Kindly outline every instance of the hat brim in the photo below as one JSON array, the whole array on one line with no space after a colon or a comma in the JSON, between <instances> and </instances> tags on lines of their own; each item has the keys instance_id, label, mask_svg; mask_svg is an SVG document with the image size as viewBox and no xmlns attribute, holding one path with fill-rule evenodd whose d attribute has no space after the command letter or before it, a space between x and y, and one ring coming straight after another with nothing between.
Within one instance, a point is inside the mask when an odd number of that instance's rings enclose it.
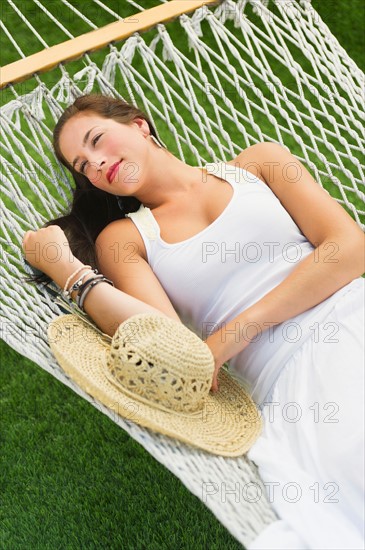
<instances>
[{"instance_id":1,"label":"hat brim","mask_svg":"<svg viewBox=\"0 0 365 550\"><path fill-rule=\"evenodd\" d=\"M159 433L169 436L214 454L230 457L240 456L248 451L260 434L262 429L261 415L253 401L245 389L221 367L218 376L219 392L211 393L206 397L202 410L192 413L183 413L161 410L132 398L110 382L106 373L107 358L110 350L110 343L98 330L75 315L62 315L51 322L48 331L48 337L51 348L60 366L75 383L88 394L123 418Z\"/></svg>"}]
</instances>

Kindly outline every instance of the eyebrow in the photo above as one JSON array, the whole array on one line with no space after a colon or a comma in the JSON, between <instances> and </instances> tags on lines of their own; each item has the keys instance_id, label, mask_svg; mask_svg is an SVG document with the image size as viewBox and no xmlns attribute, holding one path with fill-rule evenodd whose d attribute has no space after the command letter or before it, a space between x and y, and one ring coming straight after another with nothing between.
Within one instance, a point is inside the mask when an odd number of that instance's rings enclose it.
<instances>
[{"instance_id":1,"label":"eyebrow","mask_svg":"<svg viewBox=\"0 0 365 550\"><path fill-rule=\"evenodd\" d=\"M87 131L83 139L83 146L85 146L93 129L97 127L92 127L91 129ZM80 157L76 157L73 162L72 164L72 168L74 169L77 162L78 162L79 158Z\"/></svg>"}]
</instances>

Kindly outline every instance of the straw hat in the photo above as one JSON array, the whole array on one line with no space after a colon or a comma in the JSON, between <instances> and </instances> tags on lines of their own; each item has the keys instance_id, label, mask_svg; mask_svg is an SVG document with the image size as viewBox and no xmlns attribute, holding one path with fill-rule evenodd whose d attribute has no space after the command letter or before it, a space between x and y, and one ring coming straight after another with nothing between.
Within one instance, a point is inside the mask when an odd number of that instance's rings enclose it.
<instances>
[{"instance_id":1,"label":"straw hat","mask_svg":"<svg viewBox=\"0 0 365 550\"><path fill-rule=\"evenodd\" d=\"M62 315L51 322L48 329L48 337L51 349L62 368L83 390L103 404L117 412L122 417L152 430L169 436L214 454L225 456L240 456L250 448L260 434L262 425L259 413L254 403L243 387L221 367L218 377L219 389L215 394L210 392L214 368L214 359L209 347L197 336L181 323L161 315L139 314L130 318L119 326L112 339L102 334L99 330L76 315Z\"/></svg>"}]
</instances>

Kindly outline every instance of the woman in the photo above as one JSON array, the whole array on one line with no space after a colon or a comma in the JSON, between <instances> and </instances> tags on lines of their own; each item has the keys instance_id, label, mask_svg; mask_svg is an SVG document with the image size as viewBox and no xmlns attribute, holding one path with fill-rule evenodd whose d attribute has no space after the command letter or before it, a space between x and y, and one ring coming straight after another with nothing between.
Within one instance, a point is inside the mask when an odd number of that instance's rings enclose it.
<instances>
[{"instance_id":1,"label":"woman","mask_svg":"<svg viewBox=\"0 0 365 550\"><path fill-rule=\"evenodd\" d=\"M265 431L249 452L267 485L269 497L281 520L271 525L254 543L252 548L362 548L362 487L362 352L364 236L352 218L315 182L303 165L282 147L273 143L261 143L248 148L228 163L213 163L203 169L186 165L160 145L150 121L141 111L120 101L100 96L83 96L64 112L54 131L54 145L57 157L73 174L76 184L71 214L38 231L25 233L23 245L27 260L76 297L80 290L72 287L79 276L83 286L96 277L85 264L96 267L116 286L100 281L80 299L85 310L102 330L112 336L120 323L137 312L157 312L182 321L203 337L213 353L216 367L211 390L218 391L217 374L223 363L230 360L230 370L244 382L264 414ZM43 254L51 242L58 246L57 262ZM287 492L296 489L296 496Z\"/></svg>"}]
</instances>

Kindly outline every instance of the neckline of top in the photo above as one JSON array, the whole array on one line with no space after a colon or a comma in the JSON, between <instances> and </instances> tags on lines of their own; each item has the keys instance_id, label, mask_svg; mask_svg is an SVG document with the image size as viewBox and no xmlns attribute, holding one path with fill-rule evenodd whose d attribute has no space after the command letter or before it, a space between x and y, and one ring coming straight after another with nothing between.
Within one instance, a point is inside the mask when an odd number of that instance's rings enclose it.
<instances>
[{"instance_id":1,"label":"neckline of top","mask_svg":"<svg viewBox=\"0 0 365 550\"><path fill-rule=\"evenodd\" d=\"M151 219L157 231L157 235L159 240L163 246L168 247L172 247L182 245L194 240L201 236L215 225L225 216L227 212L231 207L235 198L236 192L236 185L229 180L225 177L220 176L219 172L212 174L221 179L228 182L231 186L233 190L232 196L230 200L224 209L218 217L210 224L202 230L190 237L181 241L174 243L169 243L164 240L161 236L161 232L160 227L152 211L148 207L144 207L148 212ZM197 167L205 169L210 174L210 167L214 168L218 165L220 167L228 165L223 162L217 162L215 163L209 163L202 167Z\"/></svg>"}]
</instances>

